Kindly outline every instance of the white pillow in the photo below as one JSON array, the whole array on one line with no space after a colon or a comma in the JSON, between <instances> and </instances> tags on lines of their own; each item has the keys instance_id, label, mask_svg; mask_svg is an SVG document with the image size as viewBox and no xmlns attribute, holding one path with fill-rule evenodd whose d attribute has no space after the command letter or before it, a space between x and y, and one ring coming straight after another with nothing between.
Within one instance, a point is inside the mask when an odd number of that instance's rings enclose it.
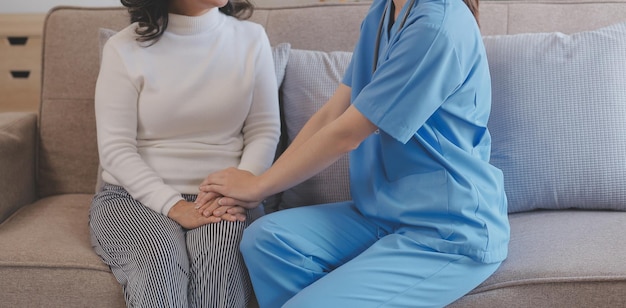
<instances>
[{"instance_id":1,"label":"white pillow","mask_svg":"<svg viewBox=\"0 0 626 308\"><path fill-rule=\"evenodd\" d=\"M489 128L493 138L491 162L503 170L510 213L542 209L564 209L568 208L626 210L626 81L626 22L601 29L567 35L560 33L538 33L484 37L492 78L493 101Z\"/></svg>"}]
</instances>

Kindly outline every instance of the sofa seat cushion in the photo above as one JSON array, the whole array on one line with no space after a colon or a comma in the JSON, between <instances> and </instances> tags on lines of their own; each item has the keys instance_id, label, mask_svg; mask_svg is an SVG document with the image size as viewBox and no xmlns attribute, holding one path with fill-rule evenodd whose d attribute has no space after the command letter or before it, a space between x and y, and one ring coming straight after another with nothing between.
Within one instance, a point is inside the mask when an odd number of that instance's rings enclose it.
<instances>
[{"instance_id":1,"label":"sofa seat cushion","mask_svg":"<svg viewBox=\"0 0 626 308\"><path fill-rule=\"evenodd\" d=\"M92 195L86 194L73 194L48 197L20 209L0 225L0 278L0 288L3 294L3 302L0 306L17 307L28 303L27 307L124 307L124 301L121 288L108 268L92 250L88 227L88 213Z\"/></svg>"},{"instance_id":2,"label":"sofa seat cushion","mask_svg":"<svg viewBox=\"0 0 626 308\"><path fill-rule=\"evenodd\" d=\"M510 215L511 235L508 258L492 276L468 295L456 302L452 307L504 307L516 302L518 307L626 307L626 299L623 295L626 288L626 263L624 259L626 252L626 239L623 235L623 229L626 224L626 212L604 211L562 210L560 211L535 211Z\"/></svg>"}]
</instances>

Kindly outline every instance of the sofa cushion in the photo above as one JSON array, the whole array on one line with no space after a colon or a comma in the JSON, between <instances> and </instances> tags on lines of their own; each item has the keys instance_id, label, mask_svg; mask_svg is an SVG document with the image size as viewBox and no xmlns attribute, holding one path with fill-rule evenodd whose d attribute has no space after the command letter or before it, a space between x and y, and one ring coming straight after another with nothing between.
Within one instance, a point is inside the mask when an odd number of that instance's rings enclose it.
<instances>
[{"instance_id":1,"label":"sofa cushion","mask_svg":"<svg viewBox=\"0 0 626 308\"><path fill-rule=\"evenodd\" d=\"M538 211L510 214L511 237L508 257L494 274L475 289L449 307L623 307L624 293L626 286L626 264L623 260L626 253L626 238L622 235L626 219L626 213L609 211L561 210Z\"/></svg>"},{"instance_id":2,"label":"sofa cushion","mask_svg":"<svg viewBox=\"0 0 626 308\"><path fill-rule=\"evenodd\" d=\"M20 209L0 225L0 290L5 295L0 306L5 307L68 307L68 302L77 307L124 307L124 300L122 289L108 268L94 252L91 246L88 225L88 215L92 194L65 194L41 199Z\"/></svg>"},{"instance_id":3,"label":"sofa cushion","mask_svg":"<svg viewBox=\"0 0 626 308\"><path fill-rule=\"evenodd\" d=\"M0 112L0 186L5 193L0 193L0 222L2 222L22 205L31 203L36 198L35 187L35 164L37 115L35 113L17 112Z\"/></svg>"},{"instance_id":4,"label":"sofa cushion","mask_svg":"<svg viewBox=\"0 0 626 308\"><path fill-rule=\"evenodd\" d=\"M291 46L289 43L280 43L272 47L272 52L274 63L277 82L278 88L283 84L287 63L288 63Z\"/></svg>"},{"instance_id":5,"label":"sofa cushion","mask_svg":"<svg viewBox=\"0 0 626 308\"><path fill-rule=\"evenodd\" d=\"M281 94L284 122L284 130L287 134L287 143L290 144L306 122L332 95L342 79L345 70L351 59L351 53L342 51L332 52L292 49L286 69L285 78L281 90ZM283 209L306 205L327 203L347 200L351 199L348 178L348 156L346 155L325 170L310 179L283 192L277 209ZM276 210L269 205L266 210L271 211Z\"/></svg>"},{"instance_id":6,"label":"sofa cushion","mask_svg":"<svg viewBox=\"0 0 626 308\"><path fill-rule=\"evenodd\" d=\"M562 209L569 208L626 210L626 190L622 187L626 181L626 94L626 22L595 30L566 35L561 33L542 33L494 36L488 36L484 39L492 75L493 93L492 111L489 126L493 138L491 162L502 169L511 213L540 209Z\"/></svg>"}]
</instances>

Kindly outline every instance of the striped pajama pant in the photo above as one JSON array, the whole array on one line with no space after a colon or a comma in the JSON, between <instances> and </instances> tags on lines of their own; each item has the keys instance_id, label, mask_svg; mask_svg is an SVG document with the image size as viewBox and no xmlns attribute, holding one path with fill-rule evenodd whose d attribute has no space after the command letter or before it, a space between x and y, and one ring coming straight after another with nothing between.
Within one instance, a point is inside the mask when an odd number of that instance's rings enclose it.
<instances>
[{"instance_id":1,"label":"striped pajama pant","mask_svg":"<svg viewBox=\"0 0 626 308\"><path fill-rule=\"evenodd\" d=\"M244 230L247 226L247 222L222 222L188 230L169 218L146 207L134 199L121 187L105 183L104 189L94 196L91 207L89 222L92 244L96 252L111 269L114 275L123 288L126 301L128 307L211 307L246 308L250 299L252 290L247 271L239 251L239 243ZM196 195L182 195L189 201L193 201Z\"/></svg>"}]
</instances>

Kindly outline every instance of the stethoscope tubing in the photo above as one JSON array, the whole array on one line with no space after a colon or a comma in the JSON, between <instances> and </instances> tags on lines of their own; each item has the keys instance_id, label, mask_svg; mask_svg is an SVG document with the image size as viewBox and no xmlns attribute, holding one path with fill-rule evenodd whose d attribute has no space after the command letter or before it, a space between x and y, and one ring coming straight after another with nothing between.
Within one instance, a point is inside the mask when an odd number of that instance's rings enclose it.
<instances>
[{"instance_id":1,"label":"stethoscope tubing","mask_svg":"<svg viewBox=\"0 0 626 308\"><path fill-rule=\"evenodd\" d=\"M380 42L382 37L382 33L384 25L384 21L388 10L391 5L393 5L393 0L388 0L388 4L386 5L381 18L378 28L376 40L375 44L373 65L372 74L376 71L378 64L379 55L380 51ZM416 0L411 0L402 19L398 29L398 32L403 28Z\"/></svg>"}]
</instances>

